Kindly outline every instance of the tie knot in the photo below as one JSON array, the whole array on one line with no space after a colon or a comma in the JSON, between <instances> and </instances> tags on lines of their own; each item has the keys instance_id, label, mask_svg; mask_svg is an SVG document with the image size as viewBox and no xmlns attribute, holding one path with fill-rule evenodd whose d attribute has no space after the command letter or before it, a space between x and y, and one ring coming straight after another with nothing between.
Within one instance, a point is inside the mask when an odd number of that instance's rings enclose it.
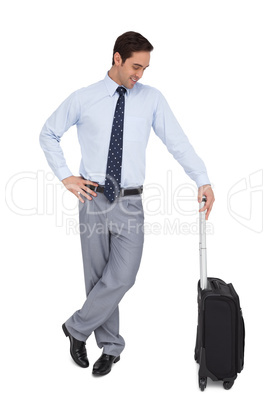
<instances>
[{"instance_id":1,"label":"tie knot","mask_svg":"<svg viewBox=\"0 0 268 402\"><path fill-rule=\"evenodd\" d=\"M115 90L119 93L119 96L121 96L125 94L126 90L124 87L120 86Z\"/></svg>"}]
</instances>

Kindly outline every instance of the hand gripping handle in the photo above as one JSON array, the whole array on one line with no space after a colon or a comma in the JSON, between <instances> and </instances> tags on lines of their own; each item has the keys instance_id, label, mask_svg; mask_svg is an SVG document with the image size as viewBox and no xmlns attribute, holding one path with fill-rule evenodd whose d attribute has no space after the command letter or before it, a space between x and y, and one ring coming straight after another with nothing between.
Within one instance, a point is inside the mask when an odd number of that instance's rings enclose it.
<instances>
[{"instance_id":1,"label":"hand gripping handle","mask_svg":"<svg viewBox=\"0 0 268 402\"><path fill-rule=\"evenodd\" d=\"M199 213L199 243L200 265L200 285L202 290L207 288L207 259L206 238L206 221L205 219L206 211L203 211ZM203 208L205 204L206 200L206 196L202 196L202 201L199 205L199 209Z\"/></svg>"}]
</instances>

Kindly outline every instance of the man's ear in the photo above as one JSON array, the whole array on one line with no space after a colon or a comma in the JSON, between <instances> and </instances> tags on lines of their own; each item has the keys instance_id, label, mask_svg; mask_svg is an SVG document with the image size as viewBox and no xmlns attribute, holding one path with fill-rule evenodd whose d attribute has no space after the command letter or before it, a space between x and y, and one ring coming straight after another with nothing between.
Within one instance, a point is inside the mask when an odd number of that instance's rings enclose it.
<instances>
[{"instance_id":1,"label":"man's ear","mask_svg":"<svg viewBox=\"0 0 268 402\"><path fill-rule=\"evenodd\" d=\"M122 59L120 54L118 53L120 52L116 52L114 55L114 62L116 66L118 66L122 64Z\"/></svg>"}]
</instances>

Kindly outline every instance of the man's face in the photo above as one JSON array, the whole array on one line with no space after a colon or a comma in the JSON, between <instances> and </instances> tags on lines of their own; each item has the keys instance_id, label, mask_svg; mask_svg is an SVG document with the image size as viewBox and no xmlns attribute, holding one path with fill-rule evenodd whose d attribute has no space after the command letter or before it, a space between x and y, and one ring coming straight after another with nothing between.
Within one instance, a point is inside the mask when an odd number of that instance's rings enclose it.
<instances>
[{"instance_id":1,"label":"man's face","mask_svg":"<svg viewBox=\"0 0 268 402\"><path fill-rule=\"evenodd\" d=\"M136 83L142 76L145 69L149 66L150 58L150 52L143 51L139 52L134 52L130 58L126 59L125 63L122 65L122 60L120 55L118 54L117 58L115 62L118 68L118 73L117 77L119 86L122 85L129 89L133 88Z\"/></svg>"}]
</instances>

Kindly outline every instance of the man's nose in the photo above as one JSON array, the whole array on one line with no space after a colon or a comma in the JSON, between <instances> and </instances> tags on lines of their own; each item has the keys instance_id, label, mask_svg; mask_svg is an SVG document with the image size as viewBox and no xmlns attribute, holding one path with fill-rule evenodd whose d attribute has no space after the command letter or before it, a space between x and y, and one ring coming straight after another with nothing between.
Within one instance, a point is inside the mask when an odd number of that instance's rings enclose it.
<instances>
[{"instance_id":1,"label":"man's nose","mask_svg":"<svg viewBox=\"0 0 268 402\"><path fill-rule=\"evenodd\" d=\"M135 74L139 80L141 78L143 74L143 70L140 71Z\"/></svg>"}]
</instances>

